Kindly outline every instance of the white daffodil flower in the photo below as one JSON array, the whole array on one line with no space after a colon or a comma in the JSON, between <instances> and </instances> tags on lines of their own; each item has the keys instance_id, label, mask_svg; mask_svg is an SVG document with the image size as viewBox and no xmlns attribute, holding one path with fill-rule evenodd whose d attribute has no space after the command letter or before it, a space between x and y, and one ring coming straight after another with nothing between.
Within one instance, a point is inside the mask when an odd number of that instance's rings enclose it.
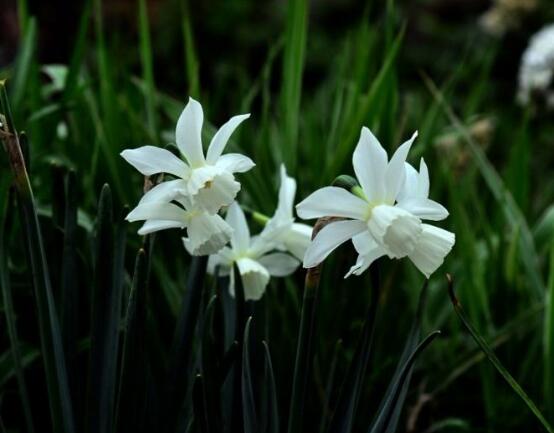
<instances>
[{"instance_id":1,"label":"white daffodil flower","mask_svg":"<svg viewBox=\"0 0 554 433\"><path fill-rule=\"evenodd\" d=\"M251 159L241 154L233 153L221 155L230 137L234 131L251 114L246 114L235 116L222 126L213 137L205 156L203 150L201 136L203 121L202 105L191 97L178 120L176 128L176 143L185 160L180 159L168 150L153 146L145 146L135 149L124 150L120 155L146 177L160 173L167 173L176 177L177 181L174 185L175 193L192 198L196 206L200 207L212 214L218 213L222 206L227 206L233 202L240 188L240 184L234 179L234 173L242 173L248 171L255 165Z\"/></svg>"},{"instance_id":2,"label":"white daffodil flower","mask_svg":"<svg viewBox=\"0 0 554 433\"><path fill-rule=\"evenodd\" d=\"M233 230L219 215L209 213L204 209L196 207L188 197L175 197L175 183L180 181L175 180L161 183L145 194L135 209L128 214L126 218L130 222L144 220L144 225L139 229L138 234L143 235L170 228L186 228L188 237L184 241L188 251L193 255L207 255L215 253L222 249L229 241Z\"/></svg>"},{"instance_id":3,"label":"white daffodil flower","mask_svg":"<svg viewBox=\"0 0 554 433\"><path fill-rule=\"evenodd\" d=\"M281 165L280 172L281 182L279 192L278 204L274 214L267 223L261 235L263 237L272 237L271 233L276 230L278 231L278 236L272 240L277 244L277 249L289 252L297 258L302 261L304 257L305 252L311 241L312 227L308 225L300 223L296 223L293 213L293 209L296 190L296 183L295 179L287 175L285 166Z\"/></svg>"},{"instance_id":4,"label":"white daffodil flower","mask_svg":"<svg viewBox=\"0 0 554 433\"><path fill-rule=\"evenodd\" d=\"M298 260L291 256L282 252L269 253L275 246L266 231L266 236L251 236L244 213L236 201L227 209L226 222L234 229L231 236L230 247L225 247L217 254L210 256L208 264L208 272L214 274L217 266L221 275L230 275L229 291L234 296L235 275L234 264L238 267L244 290L246 300L259 300L264 293L271 276L282 277L292 274L300 264ZM276 238L280 235L276 229L269 234Z\"/></svg>"},{"instance_id":5,"label":"white daffodil flower","mask_svg":"<svg viewBox=\"0 0 554 433\"><path fill-rule=\"evenodd\" d=\"M438 268L454 244L454 234L423 223L422 220L442 220L448 216L448 211L440 204L428 198L429 188L428 169L422 160L419 173L405 161L417 133L399 147L389 161L386 152L370 130L364 127L353 155L353 167L361 188L357 195L337 187L326 187L314 192L297 206L297 214L303 218L339 217L347 219L330 223L321 230L308 248L304 260L304 267L309 268L317 265L341 244L350 239L360 255L356 264L346 276L353 273L358 275L367 269L372 262L383 255L393 258L408 257L427 277Z\"/></svg>"}]
</instances>

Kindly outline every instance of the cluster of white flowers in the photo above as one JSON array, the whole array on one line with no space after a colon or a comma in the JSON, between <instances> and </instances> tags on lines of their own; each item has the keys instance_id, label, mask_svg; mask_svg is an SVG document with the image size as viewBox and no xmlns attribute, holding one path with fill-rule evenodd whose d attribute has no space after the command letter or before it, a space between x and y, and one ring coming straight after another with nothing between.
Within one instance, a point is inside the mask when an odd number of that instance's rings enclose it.
<instances>
[{"instance_id":1,"label":"cluster of white flowers","mask_svg":"<svg viewBox=\"0 0 554 433\"><path fill-rule=\"evenodd\" d=\"M221 154L235 129L251 115L247 114L234 116L216 132L204 156L201 137L203 121L203 110L198 102L190 98L177 123L175 134L177 146L183 158L181 159L168 150L152 146L146 146L121 152L122 157L146 177L161 173L170 175L174 178L160 183L144 194L138 205L127 216L128 221L145 221L137 233L144 235L165 229L178 228L187 230L187 237L183 238L184 246L190 254L199 256L210 255L209 270L213 272L217 264L221 269L221 274L231 274L231 293L234 289L233 264L237 264L241 274L247 299L258 299L264 293L270 275L279 276L289 275L298 267L310 240L312 227L294 222L293 210L296 182L286 174L285 167L281 168L281 184L278 206L274 216L267 222L261 234L251 239L244 214L235 199L241 187L234 174L247 172L255 165L251 158L235 153ZM218 213L228 208L225 221ZM231 248L225 247L230 242Z\"/></svg>"},{"instance_id":2,"label":"cluster of white flowers","mask_svg":"<svg viewBox=\"0 0 554 433\"><path fill-rule=\"evenodd\" d=\"M550 24L543 28L532 37L528 46L524 52L521 61L519 73L519 85L517 98L520 103L525 104L529 103L535 96L539 96L543 98L548 108L554 108L554 90L551 86L554 72L554 24Z\"/></svg>"},{"instance_id":3,"label":"cluster of white flowers","mask_svg":"<svg viewBox=\"0 0 554 433\"><path fill-rule=\"evenodd\" d=\"M257 300L263 295L271 276L283 277L292 274L303 260L305 269L316 266L341 244L351 239L359 256L356 263L345 276L360 275L379 257L399 258L408 257L427 278L441 265L455 243L454 234L421 221L426 220L439 221L449 214L443 206L429 198L429 178L427 166L422 158L418 172L406 162L407 154L417 134L400 146L389 161L386 152L367 127L362 128L361 136L353 155L353 166L360 185L351 191L333 186L317 190L295 207L298 215L305 219L335 217L340 219L327 225L311 240L312 226L295 222L293 210L296 188L296 181L287 175L285 167L281 165L279 199L274 215L270 218L264 217L264 227L258 235L251 236L244 212L235 200L241 186L234 175L248 171L255 165L248 157L237 153L222 154L231 134L250 114L234 116L216 132L204 156L201 138L203 113L201 105L191 98L177 122L176 142L183 159L162 148L147 146L121 152L122 157L145 176L163 173L170 175L173 179L163 181L147 192L126 218L130 221L145 221L138 233L143 235L170 228L186 229L187 237L182 239L186 250L193 255L209 255L208 272L230 277L229 291L234 295L235 281L235 265L239 272L247 300ZM225 210L226 215L224 220L219 213Z\"/></svg>"}]
</instances>

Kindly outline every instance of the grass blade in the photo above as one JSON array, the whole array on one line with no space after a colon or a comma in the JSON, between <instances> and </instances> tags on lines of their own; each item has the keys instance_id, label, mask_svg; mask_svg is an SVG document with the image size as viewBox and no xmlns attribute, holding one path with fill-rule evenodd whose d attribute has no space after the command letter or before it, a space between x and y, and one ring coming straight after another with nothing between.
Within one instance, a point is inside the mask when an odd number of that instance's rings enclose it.
<instances>
[{"instance_id":1,"label":"grass blade","mask_svg":"<svg viewBox=\"0 0 554 433\"><path fill-rule=\"evenodd\" d=\"M23 39L23 44L17 62L16 73L13 79L13 86L12 101L14 108L17 113L21 113L22 107L21 105L25 95L32 66L34 54L36 48L37 30L36 20L32 18L28 20L28 22Z\"/></svg>"},{"instance_id":2,"label":"grass blade","mask_svg":"<svg viewBox=\"0 0 554 433\"><path fill-rule=\"evenodd\" d=\"M308 24L308 0L288 0L283 65L283 86L281 90L281 100L285 134L282 155L289 171L295 174L298 154L297 147L300 109L303 71L304 67Z\"/></svg>"},{"instance_id":3,"label":"grass blade","mask_svg":"<svg viewBox=\"0 0 554 433\"><path fill-rule=\"evenodd\" d=\"M145 85L145 101L148 130L151 137L157 142L158 133L155 108L155 99L156 89L155 91L152 51L147 5L145 0L139 0L139 23L140 45L140 54L143 78Z\"/></svg>"},{"instance_id":4,"label":"grass blade","mask_svg":"<svg viewBox=\"0 0 554 433\"><path fill-rule=\"evenodd\" d=\"M2 191L6 199L2 205L2 211L0 215L3 215L0 225L0 284L3 296L3 308L6 319L8 333L10 344L10 351L13 358L13 363L23 410L27 432L34 433L34 428L28 393L23 371L23 364L16 324L16 316L14 310L8 264L8 258L6 253L8 244L7 243L6 235L9 225L8 217L11 210L10 205L12 201L12 194L7 194Z\"/></svg>"},{"instance_id":5,"label":"grass blade","mask_svg":"<svg viewBox=\"0 0 554 433\"><path fill-rule=\"evenodd\" d=\"M182 16L182 21L183 43L185 59L185 67L187 76L188 94L193 97L198 98L200 90L199 73L199 64L195 49L192 26L191 23L190 12L188 4L188 0L180 2L182 6L181 12Z\"/></svg>"},{"instance_id":6,"label":"grass blade","mask_svg":"<svg viewBox=\"0 0 554 433\"><path fill-rule=\"evenodd\" d=\"M412 370L414 364L417 358L422 352L440 333L440 331L434 331L425 338L415 349L410 355L402 367L399 374L397 383L385 394L385 400L381 410L378 412L376 420L373 422L368 431L371 433L383 433L393 431L390 427L391 419L395 411L403 389L406 382Z\"/></svg>"},{"instance_id":7,"label":"grass blade","mask_svg":"<svg viewBox=\"0 0 554 433\"><path fill-rule=\"evenodd\" d=\"M447 275L449 286L448 286L450 298L456 313L464 326L492 364L514 391L524 402L546 430L550 433L554 433L554 429L550 425L541 412L535 404L511 375L496 356L491 348L485 340L467 319L461 304L456 297L453 286L453 281L449 274Z\"/></svg>"},{"instance_id":8,"label":"grass blade","mask_svg":"<svg viewBox=\"0 0 554 433\"><path fill-rule=\"evenodd\" d=\"M274 373L271 358L271 356L267 342L263 341L265 364L265 373L264 388L265 396L264 400L267 406L263 420L263 425L262 432L269 433L279 433L279 420L278 401Z\"/></svg>"},{"instance_id":9,"label":"grass blade","mask_svg":"<svg viewBox=\"0 0 554 433\"><path fill-rule=\"evenodd\" d=\"M116 431L130 431L139 433L144 430L144 416L146 409L146 394L148 366L145 351L145 342L144 338L146 325L146 296L148 265L145 251L141 249L136 256L132 285L127 310L124 328L124 337L117 408L116 413Z\"/></svg>"},{"instance_id":10,"label":"grass blade","mask_svg":"<svg viewBox=\"0 0 554 433\"><path fill-rule=\"evenodd\" d=\"M120 259L115 252L119 249L114 240L114 224L112 198L111 190L108 185L104 185L100 196L96 232L96 253L92 301L91 342L90 357L88 425L91 433L108 433L112 430L113 422L113 408L115 388L114 378L117 365L117 355L119 331L121 286L116 283L115 275L119 270L118 266Z\"/></svg>"},{"instance_id":11,"label":"grass blade","mask_svg":"<svg viewBox=\"0 0 554 433\"><path fill-rule=\"evenodd\" d=\"M554 241L551 246L550 259L550 263L548 287L548 291L545 302L544 323L544 394L547 414L552 418L554 415Z\"/></svg>"},{"instance_id":12,"label":"grass blade","mask_svg":"<svg viewBox=\"0 0 554 433\"><path fill-rule=\"evenodd\" d=\"M193 351L193 339L200 308L208 256L192 257L187 284L186 292L183 299L180 312L176 326L169 358L167 381L165 388L165 415L163 419L166 425L165 431L173 432L177 423L180 408L187 393L190 385L188 375L182 373L188 371Z\"/></svg>"},{"instance_id":13,"label":"grass blade","mask_svg":"<svg viewBox=\"0 0 554 433\"><path fill-rule=\"evenodd\" d=\"M252 374L250 366L250 354L249 350L250 342L250 328L252 320L250 316L247 320L244 332L242 358L241 381L243 411L244 433L257 433L258 431L254 392L253 389Z\"/></svg>"},{"instance_id":14,"label":"grass blade","mask_svg":"<svg viewBox=\"0 0 554 433\"><path fill-rule=\"evenodd\" d=\"M492 194L501 207L508 223L513 231L519 230L519 240L520 258L523 264L537 300L544 298L545 286L538 265L538 258L533 237L524 216L515 201L511 193L505 186L501 178L490 162L481 148L447 102L443 95L429 77L423 75L423 80L431 93L450 121L467 144L476 164Z\"/></svg>"},{"instance_id":15,"label":"grass blade","mask_svg":"<svg viewBox=\"0 0 554 433\"><path fill-rule=\"evenodd\" d=\"M41 347L46 375L53 426L56 432L74 433L74 421L63 347L56 308L52 292L46 257L31 185L27 172L18 135L14 127L4 82L0 80L0 102L2 111L6 119L6 124L0 134L0 138L4 141L14 179L22 220L22 224L30 265L38 312L38 319L41 341Z\"/></svg>"}]
</instances>

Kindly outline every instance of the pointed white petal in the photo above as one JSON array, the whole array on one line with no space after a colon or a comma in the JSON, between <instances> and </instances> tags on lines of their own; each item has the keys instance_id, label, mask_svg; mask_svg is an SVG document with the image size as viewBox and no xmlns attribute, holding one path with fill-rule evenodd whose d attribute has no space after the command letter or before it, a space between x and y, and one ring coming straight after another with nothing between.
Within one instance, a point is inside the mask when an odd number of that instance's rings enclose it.
<instances>
[{"instance_id":1,"label":"pointed white petal","mask_svg":"<svg viewBox=\"0 0 554 433\"><path fill-rule=\"evenodd\" d=\"M138 231L139 236L145 235L162 230L174 228L183 228L184 224L178 221L164 220L147 220Z\"/></svg>"},{"instance_id":2,"label":"pointed white petal","mask_svg":"<svg viewBox=\"0 0 554 433\"><path fill-rule=\"evenodd\" d=\"M130 222L142 220L156 219L160 220L175 221L186 225L188 218L188 213L175 204L167 203L160 203L157 202L153 203L146 203L140 204L129 213L126 218Z\"/></svg>"},{"instance_id":3,"label":"pointed white petal","mask_svg":"<svg viewBox=\"0 0 554 433\"><path fill-rule=\"evenodd\" d=\"M202 166L205 162L201 139L201 135L203 120L203 113L201 104L192 98L189 98L189 102L185 107L178 120L176 127L176 144L191 166Z\"/></svg>"},{"instance_id":4,"label":"pointed white petal","mask_svg":"<svg viewBox=\"0 0 554 433\"><path fill-rule=\"evenodd\" d=\"M401 208L387 205L380 205L373 208L371 217L368 223L368 227L371 234L378 244L385 249L389 257L394 258L399 258L404 257L409 254L414 250L417 240L421 232L421 221L415 216Z\"/></svg>"},{"instance_id":5,"label":"pointed white petal","mask_svg":"<svg viewBox=\"0 0 554 433\"><path fill-rule=\"evenodd\" d=\"M280 277L287 276L291 274L297 269L300 264L298 260L290 255L283 253L273 253L271 254L265 255L258 259L258 261L261 265L265 267L271 276Z\"/></svg>"},{"instance_id":6,"label":"pointed white petal","mask_svg":"<svg viewBox=\"0 0 554 433\"><path fill-rule=\"evenodd\" d=\"M372 236L367 230L357 235L352 238L352 242L357 252L361 255L368 254L372 250L378 247L377 243Z\"/></svg>"},{"instance_id":7,"label":"pointed white petal","mask_svg":"<svg viewBox=\"0 0 554 433\"><path fill-rule=\"evenodd\" d=\"M296 192L296 183L295 179L287 175L285 166L283 163L280 168L280 172L281 182L279 192L278 203L277 208L275 212L275 216L286 218L293 218L293 210L294 200Z\"/></svg>"},{"instance_id":8,"label":"pointed white petal","mask_svg":"<svg viewBox=\"0 0 554 433\"><path fill-rule=\"evenodd\" d=\"M400 190L397 195L396 199L399 203L414 197L419 197L419 175L415 168L410 164L406 162L404 165L405 169L405 176L404 181Z\"/></svg>"},{"instance_id":9,"label":"pointed white petal","mask_svg":"<svg viewBox=\"0 0 554 433\"><path fill-rule=\"evenodd\" d=\"M390 160L385 175L385 200L393 204L405 180L405 164L407 156L413 142L417 136L417 132L415 132L409 140L400 145Z\"/></svg>"},{"instance_id":10,"label":"pointed white petal","mask_svg":"<svg viewBox=\"0 0 554 433\"><path fill-rule=\"evenodd\" d=\"M258 262L249 258L240 258L237 262L243 285L245 297L245 300L259 300L263 295L270 278L269 272Z\"/></svg>"},{"instance_id":11,"label":"pointed white petal","mask_svg":"<svg viewBox=\"0 0 554 433\"><path fill-rule=\"evenodd\" d=\"M181 194L181 192L186 186L186 181L179 179L175 179L177 180L166 181L159 184L154 187L144 194L139 203L140 204L160 202L169 202L171 201Z\"/></svg>"},{"instance_id":12,"label":"pointed white petal","mask_svg":"<svg viewBox=\"0 0 554 433\"><path fill-rule=\"evenodd\" d=\"M205 255L214 254L221 250L230 240L233 229L218 215L209 215L206 213L200 213L191 218L187 228L188 238L183 239L186 248L193 255L201 256Z\"/></svg>"},{"instance_id":13,"label":"pointed white petal","mask_svg":"<svg viewBox=\"0 0 554 433\"><path fill-rule=\"evenodd\" d=\"M443 263L446 256L451 250L455 242L455 237L454 233L449 232L440 228L425 224L422 224L422 232L415 249L409 256L410 259L419 270L428 278Z\"/></svg>"},{"instance_id":14,"label":"pointed white petal","mask_svg":"<svg viewBox=\"0 0 554 433\"><path fill-rule=\"evenodd\" d=\"M226 220L233 230L233 233L231 237L231 243L232 247L235 252L244 252L248 249L250 242L250 233L246 219L243 211L238 203L234 202L229 207L227 211Z\"/></svg>"},{"instance_id":15,"label":"pointed white petal","mask_svg":"<svg viewBox=\"0 0 554 433\"><path fill-rule=\"evenodd\" d=\"M339 221L330 223L326 226L318 233L309 246L305 254L303 264L304 268L310 268L315 266L322 262L330 253L340 245L349 239L367 229L366 223L360 221Z\"/></svg>"},{"instance_id":16,"label":"pointed white petal","mask_svg":"<svg viewBox=\"0 0 554 433\"><path fill-rule=\"evenodd\" d=\"M291 229L287 233L284 240L284 248L288 251L301 261L303 261L305 253L311 241L311 237L313 229L312 227L305 224L297 223L293 223Z\"/></svg>"},{"instance_id":17,"label":"pointed white petal","mask_svg":"<svg viewBox=\"0 0 554 433\"><path fill-rule=\"evenodd\" d=\"M215 163L216 167L231 173L243 173L248 171L256 165L250 158L241 154L235 153L229 153L221 156L219 158Z\"/></svg>"},{"instance_id":18,"label":"pointed white petal","mask_svg":"<svg viewBox=\"0 0 554 433\"><path fill-rule=\"evenodd\" d=\"M421 197L426 198L429 196L430 184L428 168L423 158L420 158L420 165L418 177L418 196Z\"/></svg>"},{"instance_id":19,"label":"pointed white petal","mask_svg":"<svg viewBox=\"0 0 554 433\"><path fill-rule=\"evenodd\" d=\"M384 178L387 167L387 154L377 139L367 127L363 127L359 141L354 151L352 160L355 173L358 180L366 196L369 201L379 200L383 198L384 194Z\"/></svg>"},{"instance_id":20,"label":"pointed white petal","mask_svg":"<svg viewBox=\"0 0 554 433\"><path fill-rule=\"evenodd\" d=\"M421 219L436 221L445 219L450 213L440 204L430 199L424 198L412 198L405 201L399 202L397 206L413 214Z\"/></svg>"},{"instance_id":21,"label":"pointed white petal","mask_svg":"<svg viewBox=\"0 0 554 433\"><path fill-rule=\"evenodd\" d=\"M319 189L313 193L296 206L297 214L304 219L312 219L326 216L330 216L350 218L361 220L366 218L368 210L368 203L351 193L342 188L329 186Z\"/></svg>"},{"instance_id":22,"label":"pointed white petal","mask_svg":"<svg viewBox=\"0 0 554 433\"><path fill-rule=\"evenodd\" d=\"M178 177L183 178L187 176L190 170L188 166L180 159L168 150L153 146L144 146L136 149L127 149L121 152L121 156L141 173L146 176L150 176L159 173L168 173Z\"/></svg>"},{"instance_id":23,"label":"pointed white petal","mask_svg":"<svg viewBox=\"0 0 554 433\"><path fill-rule=\"evenodd\" d=\"M220 128L213 137L208 149L206 157L207 164L215 164L218 159L221 155L230 137L234 131L242 122L250 117L250 114L244 114L242 115L238 115L233 117Z\"/></svg>"},{"instance_id":24,"label":"pointed white petal","mask_svg":"<svg viewBox=\"0 0 554 433\"><path fill-rule=\"evenodd\" d=\"M348 278L349 276L353 274L358 276L365 272L374 261L386 254L385 250L377 245L375 248L362 255L360 254L357 259L356 264L352 266L344 278Z\"/></svg>"}]
</instances>

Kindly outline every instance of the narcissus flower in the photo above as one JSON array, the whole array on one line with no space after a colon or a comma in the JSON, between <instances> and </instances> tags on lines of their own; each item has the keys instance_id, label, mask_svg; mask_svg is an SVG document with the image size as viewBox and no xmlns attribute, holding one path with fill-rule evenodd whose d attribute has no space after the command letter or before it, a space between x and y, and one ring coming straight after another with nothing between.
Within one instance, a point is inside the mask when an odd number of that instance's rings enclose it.
<instances>
[{"instance_id":1,"label":"narcissus flower","mask_svg":"<svg viewBox=\"0 0 554 433\"><path fill-rule=\"evenodd\" d=\"M280 172L281 182L279 192L278 204L275 213L267 223L264 231L266 234L276 229L279 233L275 240L277 249L289 252L302 261L305 253L305 252L311 241L312 227L308 225L300 223L296 223L293 212L294 201L296 192L296 183L295 179L287 175L285 166L281 165Z\"/></svg>"},{"instance_id":2,"label":"narcissus flower","mask_svg":"<svg viewBox=\"0 0 554 433\"><path fill-rule=\"evenodd\" d=\"M137 233L143 235L170 228L186 228L188 237L184 241L188 251L193 255L207 255L215 253L225 246L231 238L232 228L218 215L209 213L204 209L196 207L190 198L182 196L175 197L174 187L172 183L177 181L170 181L161 183L145 194L137 206L125 217L129 221L146 221Z\"/></svg>"},{"instance_id":3,"label":"narcissus flower","mask_svg":"<svg viewBox=\"0 0 554 433\"><path fill-rule=\"evenodd\" d=\"M307 249L304 259L304 267L309 268L321 263L333 250L346 241L352 239L354 246L360 255L356 264L347 275L360 273L366 270L373 261L384 255L393 258L408 257L427 277L441 265L454 243L454 234L423 223L422 220L439 221L449 216L447 210L440 204L428 198L429 188L429 179L427 167L422 159L419 172L405 162L407 155L417 133L399 147L389 161L386 152L368 128L364 127L353 155L353 167L359 183L356 194L337 187L326 187L314 192L297 206L297 214L304 219L327 217L337 217L346 219L330 223L321 230Z\"/></svg>"},{"instance_id":4,"label":"narcissus flower","mask_svg":"<svg viewBox=\"0 0 554 433\"><path fill-rule=\"evenodd\" d=\"M293 273L300 263L296 258L282 252L269 252L276 247L274 241L280 235L280 231L273 229L268 232L265 228L260 235L251 237L244 213L236 202L229 207L226 217L226 221L233 230L229 247L225 247L217 254L210 256L208 264L208 271L213 274L218 266L220 275L230 275L230 292L234 297L235 277L234 263L238 267L244 290L246 300L259 300L264 293L271 276L282 277Z\"/></svg>"},{"instance_id":5,"label":"narcissus flower","mask_svg":"<svg viewBox=\"0 0 554 433\"><path fill-rule=\"evenodd\" d=\"M184 159L182 160L166 149L150 146L124 150L121 154L123 158L144 175L149 176L160 173L166 173L174 176L178 179L173 185L175 192L194 200L196 206L203 209L212 214L217 213L222 206L227 206L233 202L240 188L240 184L234 179L234 173L240 173L248 171L255 165L251 159L241 154L233 153L221 155L230 137L234 131L245 119L249 118L249 114L234 116L218 130L212 139L205 156L203 150L201 136L203 121L203 113L202 106L195 100L190 98L177 123L175 135L177 145Z\"/></svg>"}]
</instances>

